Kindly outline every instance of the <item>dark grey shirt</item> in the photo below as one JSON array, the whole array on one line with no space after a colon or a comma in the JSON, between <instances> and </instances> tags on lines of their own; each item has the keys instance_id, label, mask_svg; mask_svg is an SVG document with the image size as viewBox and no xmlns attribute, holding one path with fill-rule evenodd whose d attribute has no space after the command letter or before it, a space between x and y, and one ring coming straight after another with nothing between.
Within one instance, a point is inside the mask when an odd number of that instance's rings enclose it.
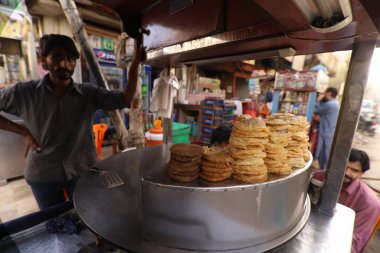
<instances>
[{"instance_id":1,"label":"dark grey shirt","mask_svg":"<svg viewBox=\"0 0 380 253\"><path fill-rule=\"evenodd\" d=\"M72 83L63 97L56 95L51 88L49 74L40 81L33 81L20 83L0 91L0 110L13 114L22 118L30 132L41 146L42 151L30 150L28 157L28 163L24 174L27 180L35 182L49 182L70 180L88 169L97 162L97 158L93 136L93 116L96 109L112 110L126 106L123 102L123 91L111 91L88 84L82 84Z\"/></svg>"}]
</instances>

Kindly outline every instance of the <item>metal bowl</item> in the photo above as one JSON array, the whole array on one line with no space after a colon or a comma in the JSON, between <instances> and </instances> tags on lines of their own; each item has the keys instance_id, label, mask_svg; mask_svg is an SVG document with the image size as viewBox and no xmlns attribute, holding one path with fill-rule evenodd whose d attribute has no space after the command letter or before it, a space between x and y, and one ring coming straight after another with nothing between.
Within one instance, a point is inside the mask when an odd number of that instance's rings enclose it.
<instances>
[{"instance_id":1,"label":"metal bowl","mask_svg":"<svg viewBox=\"0 0 380 253\"><path fill-rule=\"evenodd\" d=\"M293 235L301 230L309 215L310 204L307 200L307 192L310 175L311 159L304 168L296 169L289 176L282 176L270 175L266 182L253 184L244 183L234 179L230 179L222 182L212 183L199 179L191 183L179 183L168 178L167 166L163 166L154 173L142 179L141 189L142 211L143 215L142 222L142 235L144 239L160 243L169 247L193 250L231 250L263 245L268 245L268 242L277 241L276 245L270 244L269 248L280 245L285 240L275 240L279 238L291 239L285 235L291 231Z\"/></svg>"}]
</instances>

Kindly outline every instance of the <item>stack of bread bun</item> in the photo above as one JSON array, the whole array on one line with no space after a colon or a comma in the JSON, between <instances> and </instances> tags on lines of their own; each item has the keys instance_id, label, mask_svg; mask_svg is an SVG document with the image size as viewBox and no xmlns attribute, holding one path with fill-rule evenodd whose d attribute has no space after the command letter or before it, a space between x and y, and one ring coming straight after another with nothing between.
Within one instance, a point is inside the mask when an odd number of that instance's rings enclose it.
<instances>
[{"instance_id":1,"label":"stack of bread bun","mask_svg":"<svg viewBox=\"0 0 380 253\"><path fill-rule=\"evenodd\" d=\"M264 121L259 118L250 118L246 116L241 116L234 125L231 133L229 151L230 155L234 158L233 177L244 182L261 182L266 180L268 176L267 172L267 168L264 163L264 158L266 157L265 146L268 142L268 131Z\"/></svg>"},{"instance_id":2,"label":"stack of bread bun","mask_svg":"<svg viewBox=\"0 0 380 253\"><path fill-rule=\"evenodd\" d=\"M230 178L234 161L231 156L230 156L221 148L212 148L204 147L203 157L202 162L200 177L208 181L215 182L222 181L226 179Z\"/></svg>"},{"instance_id":3,"label":"stack of bread bun","mask_svg":"<svg viewBox=\"0 0 380 253\"><path fill-rule=\"evenodd\" d=\"M288 155L289 161L292 167L297 168L301 168L305 166L305 162L310 160L309 148L310 144L308 141L309 139L308 135L309 125L305 116L297 116L293 114L287 113L276 113L268 117L273 118L281 119L287 122L290 126L289 130L291 134L291 139L287 147L288 151Z\"/></svg>"},{"instance_id":4,"label":"stack of bread bun","mask_svg":"<svg viewBox=\"0 0 380 253\"><path fill-rule=\"evenodd\" d=\"M200 166L201 164L201 159L203 151L202 147L196 145L190 144L181 143L173 145L170 149L171 155L169 165L169 176L173 179L180 182L189 182L193 181L199 177Z\"/></svg>"},{"instance_id":5,"label":"stack of bread bun","mask_svg":"<svg viewBox=\"0 0 380 253\"><path fill-rule=\"evenodd\" d=\"M291 138L289 131L290 126L286 121L278 118L271 114L271 117L267 118L265 122L269 131L269 143L265 145L267 157L265 159L265 164L268 168L268 172L276 174L287 175L292 172L292 168L289 162L288 155L288 151L286 148Z\"/></svg>"},{"instance_id":6,"label":"stack of bread bun","mask_svg":"<svg viewBox=\"0 0 380 253\"><path fill-rule=\"evenodd\" d=\"M296 168L301 168L305 166L305 162L310 160L310 157L308 149L310 145L308 141L309 140L308 133L309 125L307 121L306 117L300 116L288 117L288 121L290 125L290 129L292 138L288 146L288 156L290 160L291 165Z\"/></svg>"}]
</instances>

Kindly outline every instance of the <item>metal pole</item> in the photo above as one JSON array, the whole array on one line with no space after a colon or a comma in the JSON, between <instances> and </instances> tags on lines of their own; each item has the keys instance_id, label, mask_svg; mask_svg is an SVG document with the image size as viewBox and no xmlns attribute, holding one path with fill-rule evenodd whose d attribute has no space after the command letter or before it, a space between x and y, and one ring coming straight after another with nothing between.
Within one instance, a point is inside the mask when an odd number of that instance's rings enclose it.
<instances>
[{"instance_id":1,"label":"metal pole","mask_svg":"<svg viewBox=\"0 0 380 253\"><path fill-rule=\"evenodd\" d=\"M65 15L72 30L76 38L79 42L85 58L89 67L93 74L95 78L97 85L104 88L109 89L107 82L104 77L101 71L99 64L91 47L88 41L88 36L84 26L83 21L81 17L74 1L70 0L59 0L60 3ZM126 148L127 146L128 131L126 129L121 115L119 110L115 110L111 111L108 111L108 113L119 137L121 141L123 147Z\"/></svg>"},{"instance_id":2,"label":"metal pole","mask_svg":"<svg viewBox=\"0 0 380 253\"><path fill-rule=\"evenodd\" d=\"M326 181L322 190L321 200L319 210L323 213L333 217L335 207L339 197L340 191L343 181L345 170L351 147L359 116L360 109L368 77L369 66L376 43L375 39L371 41L361 42L355 42L347 75L343 97L336 128L327 169Z\"/></svg>"}]
</instances>

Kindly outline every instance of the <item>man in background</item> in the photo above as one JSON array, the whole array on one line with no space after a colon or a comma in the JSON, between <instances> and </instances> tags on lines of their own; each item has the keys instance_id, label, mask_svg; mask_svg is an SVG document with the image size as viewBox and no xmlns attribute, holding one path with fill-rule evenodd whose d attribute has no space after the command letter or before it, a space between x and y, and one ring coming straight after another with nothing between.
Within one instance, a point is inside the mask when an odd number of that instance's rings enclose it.
<instances>
[{"instance_id":1,"label":"man in background","mask_svg":"<svg viewBox=\"0 0 380 253\"><path fill-rule=\"evenodd\" d=\"M318 160L320 169L325 170L327 166L328 161L332 143L336 126L337 119L339 114L339 105L336 99L337 93L337 89L332 87L328 87L316 105L315 112L319 117L318 139L317 143L317 147L314 159Z\"/></svg>"},{"instance_id":2,"label":"man in background","mask_svg":"<svg viewBox=\"0 0 380 253\"><path fill-rule=\"evenodd\" d=\"M340 193L338 203L348 207L355 211L355 219L353 239L351 252L354 253L363 252L365 246L370 238L371 233L377 220L380 216L380 201L376 195L365 183L361 182L360 178L364 173L370 169L370 161L368 155L363 151L352 148L349 158L342 187ZM326 174L325 171L318 171L314 174L313 178L323 182Z\"/></svg>"}]
</instances>

